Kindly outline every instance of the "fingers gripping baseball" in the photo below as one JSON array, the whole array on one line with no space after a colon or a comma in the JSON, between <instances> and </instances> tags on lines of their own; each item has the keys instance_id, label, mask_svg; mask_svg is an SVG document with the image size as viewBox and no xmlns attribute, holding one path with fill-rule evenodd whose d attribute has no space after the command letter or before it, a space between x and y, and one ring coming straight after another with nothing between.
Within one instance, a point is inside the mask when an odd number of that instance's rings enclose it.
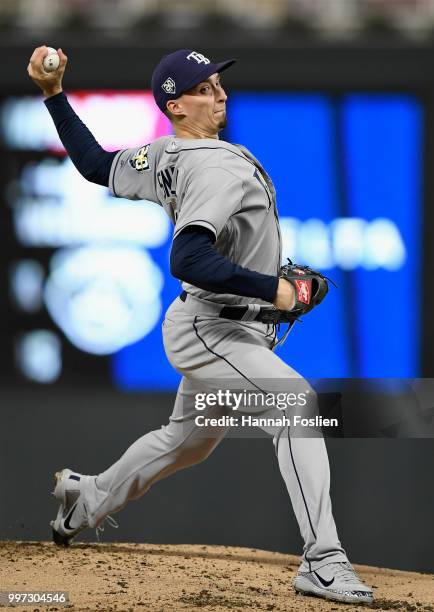
<instances>
[{"instance_id":1,"label":"fingers gripping baseball","mask_svg":"<svg viewBox=\"0 0 434 612\"><path fill-rule=\"evenodd\" d=\"M67 61L67 57L60 48L57 51L60 60L58 69L48 73L44 68L43 63L44 59L48 53L48 47L44 45L35 49L31 57L30 58L27 70L30 77L42 91L45 97L49 97L61 92L62 90L62 81Z\"/></svg>"}]
</instances>

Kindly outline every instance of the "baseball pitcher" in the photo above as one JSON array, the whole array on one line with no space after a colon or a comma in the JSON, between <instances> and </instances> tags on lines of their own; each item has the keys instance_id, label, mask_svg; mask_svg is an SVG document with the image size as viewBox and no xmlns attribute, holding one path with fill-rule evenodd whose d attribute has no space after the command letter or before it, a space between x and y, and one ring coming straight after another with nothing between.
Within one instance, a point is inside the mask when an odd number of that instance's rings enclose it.
<instances>
[{"instance_id":1,"label":"baseball pitcher","mask_svg":"<svg viewBox=\"0 0 434 612\"><path fill-rule=\"evenodd\" d=\"M288 264L281 268L281 240L275 190L271 179L258 160L244 147L219 140L219 133L226 125L226 96L220 74L235 63L235 59L216 63L195 50L179 50L163 57L152 74L152 89L156 104L171 121L174 134L136 148L107 153L73 111L61 86L68 57L59 48L60 66L55 72L45 72L42 65L48 47L35 48L28 67L29 75L42 90L46 104L64 146L76 168L88 180L109 188L115 197L152 201L163 207L175 226L170 259L171 273L182 282L182 293L167 310L163 326L163 341L168 360L182 376L169 424L140 437L115 463L99 475L83 475L66 468L57 473L54 494L60 505L57 516L52 523L54 543L65 546L84 529L98 527L112 514L145 493L153 484L181 469L205 460L228 431L225 425L214 427L209 436L196 424L195 392L209 381L228 380L249 388L260 388L259 380L280 381L284 386L300 382L309 391L311 408L317 399L306 381L275 354L277 324L283 321L290 323L311 310L327 295L327 279L310 268ZM274 406L254 410L274 443L278 464L290 497L304 543L302 561L293 585L297 591L339 601L359 603L373 601L373 591L359 580L338 538L329 495L330 476L326 447L321 433L315 430L296 436L291 425L278 425L282 413ZM228 413L227 406L211 405L200 412L203 417L215 418ZM249 414L254 409L247 404L240 409Z\"/></svg>"}]
</instances>

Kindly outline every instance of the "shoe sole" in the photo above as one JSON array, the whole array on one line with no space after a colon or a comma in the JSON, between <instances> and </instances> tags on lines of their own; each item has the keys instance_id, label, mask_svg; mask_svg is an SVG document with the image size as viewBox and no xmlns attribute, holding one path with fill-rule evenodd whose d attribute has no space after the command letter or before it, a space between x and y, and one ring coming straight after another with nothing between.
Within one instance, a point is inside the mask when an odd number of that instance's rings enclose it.
<instances>
[{"instance_id":1,"label":"shoe sole","mask_svg":"<svg viewBox=\"0 0 434 612\"><path fill-rule=\"evenodd\" d=\"M296 592L306 595L320 597L334 601L357 604L364 603L372 604L374 600L373 595L367 595L354 596L337 593L316 586L304 577L300 576L294 580L293 586Z\"/></svg>"},{"instance_id":2,"label":"shoe sole","mask_svg":"<svg viewBox=\"0 0 434 612\"><path fill-rule=\"evenodd\" d=\"M73 539L71 536L71 538L61 535L52 525L52 539L55 545L61 547L65 548L69 547Z\"/></svg>"}]
</instances>

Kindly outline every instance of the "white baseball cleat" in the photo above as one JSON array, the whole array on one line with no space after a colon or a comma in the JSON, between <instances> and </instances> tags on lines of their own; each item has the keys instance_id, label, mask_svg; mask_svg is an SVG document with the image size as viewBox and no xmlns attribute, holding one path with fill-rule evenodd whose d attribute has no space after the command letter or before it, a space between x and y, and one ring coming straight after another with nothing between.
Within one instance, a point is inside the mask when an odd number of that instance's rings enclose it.
<instances>
[{"instance_id":1,"label":"white baseball cleat","mask_svg":"<svg viewBox=\"0 0 434 612\"><path fill-rule=\"evenodd\" d=\"M86 477L81 474L73 472L69 469L65 469L55 474L55 487L53 494L60 504L57 516L55 520L51 522L53 540L56 545L61 546L68 546L74 537L80 532L88 527L86 508L80 487Z\"/></svg>"},{"instance_id":2,"label":"white baseball cleat","mask_svg":"<svg viewBox=\"0 0 434 612\"><path fill-rule=\"evenodd\" d=\"M372 589L363 584L349 562L335 562L326 565L315 571L302 571L300 567L297 575L294 580L293 584L296 591L305 594L318 596L326 599L348 603L373 603L373 593Z\"/></svg>"}]
</instances>

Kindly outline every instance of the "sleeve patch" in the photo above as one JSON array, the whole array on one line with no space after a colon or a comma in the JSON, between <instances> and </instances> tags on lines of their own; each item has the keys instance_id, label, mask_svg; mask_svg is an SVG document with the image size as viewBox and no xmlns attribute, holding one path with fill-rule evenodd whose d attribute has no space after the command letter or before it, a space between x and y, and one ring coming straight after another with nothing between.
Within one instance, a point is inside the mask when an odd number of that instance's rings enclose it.
<instances>
[{"instance_id":1,"label":"sleeve patch","mask_svg":"<svg viewBox=\"0 0 434 612\"><path fill-rule=\"evenodd\" d=\"M132 168L139 172L141 172L145 170L149 170L150 167L148 158L149 144L144 146L137 150L136 154L129 160L129 162Z\"/></svg>"}]
</instances>

